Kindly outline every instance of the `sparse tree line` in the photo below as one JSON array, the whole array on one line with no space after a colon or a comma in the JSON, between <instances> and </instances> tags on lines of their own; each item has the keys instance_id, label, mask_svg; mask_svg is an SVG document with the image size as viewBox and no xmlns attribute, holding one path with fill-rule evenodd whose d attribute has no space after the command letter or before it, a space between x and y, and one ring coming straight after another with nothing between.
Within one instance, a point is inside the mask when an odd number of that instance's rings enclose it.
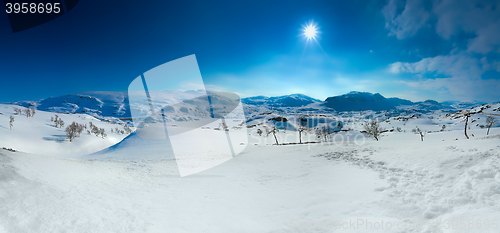
<instances>
[{"instance_id":1,"label":"sparse tree line","mask_svg":"<svg viewBox=\"0 0 500 233\"><path fill-rule=\"evenodd\" d=\"M302 144L302 135L310 133L314 133L318 139L326 141L330 139L332 134L336 132L330 124L321 127L311 128L307 127L307 120L302 115L299 119L299 124L296 130L299 135L299 144ZM364 130L360 131L360 132L372 137L378 142L383 132L407 132L400 127L393 128L389 130L385 130L380 126L380 122L374 119L373 120L369 120L362 124ZM275 125L264 125L263 129L258 128L256 132L260 136L268 137L272 135L275 141L276 145L280 145L277 135L280 133L280 129ZM446 132L447 126L443 124L439 130L435 131L430 131L422 130L417 126L411 131L420 136L421 141L423 141L427 133L436 132ZM488 128L487 135L489 135L490 128L494 125L498 123L493 116L488 116L486 119L486 124L478 127L483 128ZM464 130L466 137L469 138L466 130L471 128L468 125L470 114L464 114L465 127ZM276 117L271 119L274 120L282 122L285 120L280 121ZM285 131L284 127L281 131ZM340 125L336 126L340 128Z\"/></svg>"},{"instance_id":2,"label":"sparse tree line","mask_svg":"<svg viewBox=\"0 0 500 233\"><path fill-rule=\"evenodd\" d=\"M94 134L95 136L103 138L108 137L104 128L100 128L95 125L91 122L89 122L89 127L87 127L87 124L82 124L75 122L73 122L65 128L66 135L70 142L79 137L85 130L88 135ZM22 109L15 107L17 108L13 108L14 115L22 115L24 114L27 118L32 117L36 114L35 108L28 108ZM111 133L122 134L129 134L133 131L129 125L125 124L123 129L116 127L113 129L111 129ZM53 126L57 128L64 128L65 124L64 120L57 115L51 117L50 121L54 123ZM13 130L15 119L15 117L11 115L9 118L9 130Z\"/></svg>"},{"instance_id":3,"label":"sparse tree line","mask_svg":"<svg viewBox=\"0 0 500 233\"><path fill-rule=\"evenodd\" d=\"M14 112L14 115L22 115L24 112L24 114L27 118L32 117L36 114L36 109L34 108L25 108L24 110L19 108L13 108Z\"/></svg>"},{"instance_id":4,"label":"sparse tree line","mask_svg":"<svg viewBox=\"0 0 500 233\"><path fill-rule=\"evenodd\" d=\"M87 127L87 124L80 124L76 122L74 122L65 129L67 137L70 141L70 142L75 138L80 137L81 133L85 131L88 135L95 135L96 137L100 137L104 139L108 136L105 129L97 127L96 125L91 122L90 121ZM125 124L123 129L119 129L118 127L111 129L111 133L124 134L128 134L132 133L132 129L127 125L126 126Z\"/></svg>"},{"instance_id":5,"label":"sparse tree line","mask_svg":"<svg viewBox=\"0 0 500 233\"><path fill-rule=\"evenodd\" d=\"M100 137L104 139L108 136L105 129L98 127L90 121L88 124L81 124L77 122L73 122L65 128L66 135L68 139L72 142L76 138L80 137L80 136L84 131L89 135L95 135L96 137ZM111 133L124 134L129 134L133 131L128 125L124 125L124 129L119 129L117 126L115 129L111 129ZM54 127L59 128L64 128L65 122L57 115L53 116L55 117L51 117L51 122L54 122Z\"/></svg>"},{"instance_id":6,"label":"sparse tree line","mask_svg":"<svg viewBox=\"0 0 500 233\"><path fill-rule=\"evenodd\" d=\"M132 130L126 123L123 130L118 128L118 127L113 128L111 129L111 133L122 134L122 135L124 134L128 134L132 133Z\"/></svg>"},{"instance_id":7,"label":"sparse tree line","mask_svg":"<svg viewBox=\"0 0 500 233\"><path fill-rule=\"evenodd\" d=\"M36 112L35 108L26 108L23 110L19 108L13 108L14 112L14 115L21 115L24 113L25 114L27 118L32 117L36 114ZM13 126L13 124L15 121L15 120L14 116L11 115L9 118L9 130L12 130Z\"/></svg>"},{"instance_id":8,"label":"sparse tree line","mask_svg":"<svg viewBox=\"0 0 500 233\"><path fill-rule=\"evenodd\" d=\"M302 139L303 135L310 134L314 133L317 139L326 141L331 138L331 135L339 131L333 130L336 129L329 124L323 126L314 128L308 127L308 120L304 115L300 115L298 120L299 124L296 129L298 133L299 139L299 144L303 144ZM281 117L276 117L269 119L275 121L275 124L269 125L264 125L263 129L258 128L256 132L259 136L268 137L272 135L275 141L276 145L280 145L277 135L282 131L286 133L287 126L286 124L289 120L285 118L280 116ZM337 123L337 128L341 127L341 123Z\"/></svg>"}]
</instances>

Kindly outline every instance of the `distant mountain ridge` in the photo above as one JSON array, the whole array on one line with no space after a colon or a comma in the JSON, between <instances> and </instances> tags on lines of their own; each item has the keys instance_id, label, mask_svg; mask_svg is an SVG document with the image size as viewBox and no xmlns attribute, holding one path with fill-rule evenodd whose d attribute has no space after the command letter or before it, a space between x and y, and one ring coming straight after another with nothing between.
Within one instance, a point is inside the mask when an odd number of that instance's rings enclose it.
<instances>
[{"instance_id":1,"label":"distant mountain ridge","mask_svg":"<svg viewBox=\"0 0 500 233\"><path fill-rule=\"evenodd\" d=\"M127 92L117 92L96 91L92 92L85 92L65 95L54 97L50 97L46 99L35 101L21 101L13 102L12 104L28 107L32 107L34 106L39 110L62 113L87 113L91 115L95 115L121 118L122 117L130 117L130 109L128 106L128 97Z\"/></svg>"},{"instance_id":2,"label":"distant mountain ridge","mask_svg":"<svg viewBox=\"0 0 500 233\"><path fill-rule=\"evenodd\" d=\"M428 100L420 102L413 102L408 100L395 97L387 98L378 93L352 91L346 94L329 97L322 101L303 94L295 94L272 97L260 96L241 98L242 103L253 109L252 111L267 111L271 108L296 108L300 110L317 111L362 111L369 110L378 111L398 109L419 109L432 111L433 110L467 108L478 106L485 103L476 101L467 102L453 101L448 101L440 103L433 100ZM35 101L20 101L8 103L27 107L35 107L39 110L61 113L85 113L96 117L100 116L105 117L113 117L125 119L131 118L128 93L125 91L119 92L96 91L92 92L85 92L59 96ZM161 97L165 99L166 103L177 98L188 98L191 93L185 92L174 93L168 92ZM147 105L147 103L133 103L136 104Z\"/></svg>"},{"instance_id":3,"label":"distant mountain ridge","mask_svg":"<svg viewBox=\"0 0 500 233\"><path fill-rule=\"evenodd\" d=\"M274 97L258 96L252 97L242 98L242 103L246 104L255 105L265 105L273 107L300 107L305 106L312 103L320 102L322 101L302 94L292 94L290 95L286 95Z\"/></svg>"},{"instance_id":4,"label":"distant mountain ridge","mask_svg":"<svg viewBox=\"0 0 500 233\"><path fill-rule=\"evenodd\" d=\"M406 99L394 98L390 98L388 99L378 93L372 94L374 93L353 91L346 94L332 97L328 97L324 102L324 106L331 108L337 111L358 111L371 110L378 111L396 109L396 106L403 105L411 105L414 103Z\"/></svg>"}]
</instances>

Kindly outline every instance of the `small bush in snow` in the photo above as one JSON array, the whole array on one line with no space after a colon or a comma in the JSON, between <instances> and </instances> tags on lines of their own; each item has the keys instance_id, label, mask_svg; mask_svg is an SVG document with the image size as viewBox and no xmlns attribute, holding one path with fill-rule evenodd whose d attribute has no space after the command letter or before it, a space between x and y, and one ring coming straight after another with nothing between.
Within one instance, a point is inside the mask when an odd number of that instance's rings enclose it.
<instances>
[{"instance_id":1,"label":"small bush in snow","mask_svg":"<svg viewBox=\"0 0 500 233\"><path fill-rule=\"evenodd\" d=\"M263 132L261 129L257 129L257 134L260 136L262 136Z\"/></svg>"}]
</instances>

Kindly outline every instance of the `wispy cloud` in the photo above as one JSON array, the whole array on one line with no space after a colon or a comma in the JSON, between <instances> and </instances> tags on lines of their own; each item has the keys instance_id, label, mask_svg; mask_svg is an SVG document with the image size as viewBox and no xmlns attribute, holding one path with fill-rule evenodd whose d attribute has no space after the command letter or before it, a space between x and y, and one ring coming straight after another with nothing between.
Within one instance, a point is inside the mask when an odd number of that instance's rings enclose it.
<instances>
[{"instance_id":1,"label":"wispy cloud","mask_svg":"<svg viewBox=\"0 0 500 233\"><path fill-rule=\"evenodd\" d=\"M386 20L386 27L389 31L389 36L395 36L400 40L414 36L427 23L429 28L435 28L436 33L454 47L448 55L441 55L425 58L415 62L398 61L389 65L389 72L396 74L410 73L415 75L413 80L401 81L410 87L434 91L442 93L448 93L460 99L469 99L478 98L484 100L500 100L500 94L497 90L500 86L500 78L487 79L483 77L486 71L500 72L500 61L494 60L494 54L500 53L500 0L491 1L469 0L460 1L450 0L434 0L425 7L424 1L406 0L391 0L382 10ZM469 39L461 38L462 33L469 33L473 37ZM465 40L465 48L456 45Z\"/></svg>"}]
</instances>

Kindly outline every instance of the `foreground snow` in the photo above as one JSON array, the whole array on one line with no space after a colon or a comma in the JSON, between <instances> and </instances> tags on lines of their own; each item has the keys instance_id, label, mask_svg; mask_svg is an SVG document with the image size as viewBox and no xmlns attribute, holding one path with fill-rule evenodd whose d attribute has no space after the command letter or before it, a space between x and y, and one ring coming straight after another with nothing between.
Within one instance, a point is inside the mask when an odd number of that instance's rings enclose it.
<instances>
[{"instance_id":1,"label":"foreground snow","mask_svg":"<svg viewBox=\"0 0 500 233\"><path fill-rule=\"evenodd\" d=\"M62 159L2 150L0 157L2 168L0 172L0 232L258 232L332 232L336 226L347 232L372 232L381 222L394 224L392 229L385 229L384 232L459 232L460 228L445 229L448 220L473 219L476 232L497 232L493 224L500 214L500 169L498 130L494 137L475 138L470 140L434 140L429 137L422 143L416 135L400 133L387 134L379 143L368 139L364 145L346 143L333 145L321 144L278 146L250 146L239 156L219 166L189 177L180 178L173 160L129 162L93 159ZM479 228L476 220L489 221L489 229ZM398 229L403 223L423 225L410 229ZM438 231L428 227L437 221L441 221ZM446 137L457 136L461 132L450 132ZM475 230L465 229L460 232L473 232Z\"/></svg>"},{"instance_id":2,"label":"foreground snow","mask_svg":"<svg viewBox=\"0 0 500 233\"><path fill-rule=\"evenodd\" d=\"M388 116L386 112L343 113L344 128L352 130L339 132L326 142L319 143L313 134L304 135L302 141L316 143L274 146L274 137L263 137L256 134L256 129L270 123L273 114L256 114L249 122L255 127L250 130L246 148L237 157L210 169L181 179L167 141L142 139L134 133L127 136L114 134L105 139L86 134L70 143L66 140L48 140L64 132L50 125L50 117L54 114L40 111L33 118L17 117L12 131L5 126L13 106L1 105L0 147L15 148L17 152L0 149L0 232L259 232L372 232L378 230L385 232L498 232L500 227L500 128L494 126L487 137L483 125L487 114L497 117L498 104L470 118L469 140L465 139L460 115L447 115L441 112L420 114L409 111L404 115ZM371 114L388 117L380 125L386 129L398 129L383 133L379 141L362 137L362 122ZM298 137L293 121L288 121L287 130L281 130L277 137L280 143L297 143ZM65 121L92 121L100 127L112 127L116 124L104 122L87 115L72 114L60 114ZM205 142L185 140L187 146L199 146L218 137L208 136ZM411 132L416 126L427 132L423 142L419 135ZM212 129L199 129L210 135L224 133Z\"/></svg>"},{"instance_id":3,"label":"foreground snow","mask_svg":"<svg viewBox=\"0 0 500 233\"><path fill-rule=\"evenodd\" d=\"M246 153L210 170L185 178L179 178L173 162L138 163L116 163L108 161L68 160L43 157L22 153L0 152L2 161L8 161L0 186L0 232L55 232L69 230L73 232L268 232L272 231L285 232L291 230L298 222L317 221L325 218L342 220L349 213L356 214L364 204L381 195L375 189L387 183L379 178L376 172L366 169L362 170L352 165L329 163L322 158L312 157L312 152L303 148L279 147L265 149L256 147Z\"/></svg>"}]
</instances>

